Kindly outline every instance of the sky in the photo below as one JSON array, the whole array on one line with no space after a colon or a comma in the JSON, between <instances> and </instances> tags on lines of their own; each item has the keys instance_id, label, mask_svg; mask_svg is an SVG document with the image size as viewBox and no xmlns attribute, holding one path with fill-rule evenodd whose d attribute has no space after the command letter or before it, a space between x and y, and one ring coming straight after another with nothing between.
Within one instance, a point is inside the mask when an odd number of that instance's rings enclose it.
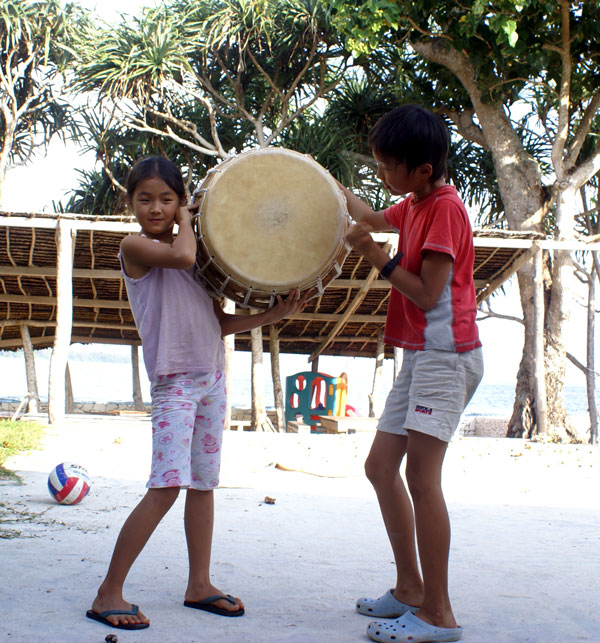
<instances>
[{"instance_id":1,"label":"sky","mask_svg":"<svg viewBox=\"0 0 600 643\"><path fill-rule=\"evenodd\" d=\"M93 152L85 154L72 144L64 144L57 139L52 141L47 151L39 153L27 166L9 169L4 195L5 209L14 212L53 212L52 202L62 200L66 202L67 192L78 185L77 170L92 168L96 157ZM523 339L522 325L512 321L490 319L478 323L484 350L485 374L483 382L487 384L514 383L522 353ZM78 0L78 4L96 11L102 19L109 21L117 18L120 13L134 14L141 7L155 4L155 0ZM572 309L572 317L564 335L567 347L582 363L585 359L585 310L576 303ZM505 294L499 293L493 299L493 308L497 313L520 317L521 310L515 278L506 283ZM575 386L585 386L582 373L569 363L567 367L567 384Z\"/></svg>"}]
</instances>

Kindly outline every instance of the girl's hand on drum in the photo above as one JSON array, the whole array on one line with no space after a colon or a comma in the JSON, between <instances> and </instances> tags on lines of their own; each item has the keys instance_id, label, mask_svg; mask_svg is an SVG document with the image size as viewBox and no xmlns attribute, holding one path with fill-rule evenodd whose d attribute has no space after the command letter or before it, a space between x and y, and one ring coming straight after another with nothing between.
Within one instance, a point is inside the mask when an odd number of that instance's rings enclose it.
<instances>
[{"instance_id":1,"label":"girl's hand on drum","mask_svg":"<svg viewBox=\"0 0 600 643\"><path fill-rule=\"evenodd\" d=\"M290 291L290 292L284 300L280 295L277 295L277 302L270 311L277 318L273 321L278 321L297 312L301 312L305 307L309 293L308 291L301 295L300 291L296 289Z\"/></svg>"},{"instance_id":2,"label":"girl's hand on drum","mask_svg":"<svg viewBox=\"0 0 600 643\"><path fill-rule=\"evenodd\" d=\"M192 215L197 212L199 204L186 204L180 206L176 215L175 220L178 225L182 225L182 223L187 223L191 224Z\"/></svg>"},{"instance_id":3,"label":"girl's hand on drum","mask_svg":"<svg viewBox=\"0 0 600 643\"><path fill-rule=\"evenodd\" d=\"M345 237L347 241L356 251L362 255L365 255L377 245L371 235L373 228L367 222L359 222L350 228Z\"/></svg>"}]
</instances>

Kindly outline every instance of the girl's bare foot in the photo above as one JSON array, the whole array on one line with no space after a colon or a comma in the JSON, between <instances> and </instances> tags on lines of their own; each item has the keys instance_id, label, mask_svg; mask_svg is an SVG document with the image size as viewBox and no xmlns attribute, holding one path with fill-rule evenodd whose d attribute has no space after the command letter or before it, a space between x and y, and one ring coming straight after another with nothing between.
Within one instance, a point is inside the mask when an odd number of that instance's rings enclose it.
<instances>
[{"instance_id":1,"label":"girl's bare foot","mask_svg":"<svg viewBox=\"0 0 600 643\"><path fill-rule=\"evenodd\" d=\"M204 586L188 587L185 596L185 602L186 606L212 611L211 607L217 608L215 612L219 613L224 611L232 613L244 612L244 604L239 598L226 595L217 588L212 585ZM223 598L214 598L222 595Z\"/></svg>"},{"instance_id":2,"label":"girl's bare foot","mask_svg":"<svg viewBox=\"0 0 600 643\"><path fill-rule=\"evenodd\" d=\"M134 606L126 601L120 596L99 593L93 603L91 611L98 616L104 612L114 610L121 610L125 612L131 612L126 614L116 614L108 615L104 618L115 627L130 625L140 625L142 624L149 625L150 621L139 609L135 614Z\"/></svg>"}]
</instances>

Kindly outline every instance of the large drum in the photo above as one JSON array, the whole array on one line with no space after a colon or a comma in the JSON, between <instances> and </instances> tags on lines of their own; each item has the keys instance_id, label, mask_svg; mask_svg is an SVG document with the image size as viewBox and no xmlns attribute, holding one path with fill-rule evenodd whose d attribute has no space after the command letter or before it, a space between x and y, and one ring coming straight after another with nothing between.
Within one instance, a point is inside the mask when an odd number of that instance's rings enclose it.
<instances>
[{"instance_id":1,"label":"large drum","mask_svg":"<svg viewBox=\"0 0 600 643\"><path fill-rule=\"evenodd\" d=\"M225 296L243 307L268 308L274 304L277 294L284 296L291 290L309 291L309 297L319 296L330 282L339 275L349 249L344 238L349 222L345 197L329 173L308 156L284 148L268 148L246 152L226 160L210 171L194 195L200 206L195 222L198 245L198 259L195 277L216 297Z\"/></svg>"}]
</instances>

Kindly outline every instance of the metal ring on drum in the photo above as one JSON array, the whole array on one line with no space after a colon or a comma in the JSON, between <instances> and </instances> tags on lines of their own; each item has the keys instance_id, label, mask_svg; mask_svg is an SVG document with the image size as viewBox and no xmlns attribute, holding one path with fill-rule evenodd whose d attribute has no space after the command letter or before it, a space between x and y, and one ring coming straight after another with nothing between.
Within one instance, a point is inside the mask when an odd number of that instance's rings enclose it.
<instances>
[{"instance_id":1,"label":"metal ring on drum","mask_svg":"<svg viewBox=\"0 0 600 643\"><path fill-rule=\"evenodd\" d=\"M338 277L350 249L344 238L350 223L345 197L332 176L311 157L288 149L274 147L249 151L226 160L208 172L200 187L194 194L199 206L194 222L198 243L198 253L195 277L214 297L227 297L242 307L269 308L275 303L277 295L286 296L293 288L308 293L310 298L320 296L332 280Z\"/></svg>"}]
</instances>

